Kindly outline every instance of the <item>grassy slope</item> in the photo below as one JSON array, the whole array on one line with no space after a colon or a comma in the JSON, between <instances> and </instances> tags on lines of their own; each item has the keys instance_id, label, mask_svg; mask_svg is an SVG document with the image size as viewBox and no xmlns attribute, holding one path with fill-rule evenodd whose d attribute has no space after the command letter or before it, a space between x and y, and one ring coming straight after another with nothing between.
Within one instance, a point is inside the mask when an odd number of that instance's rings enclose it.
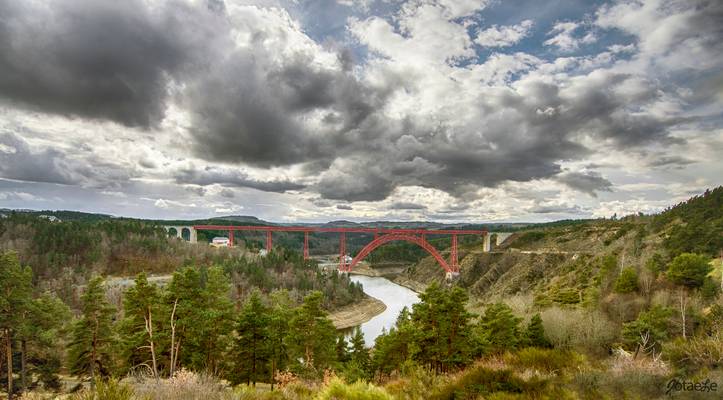
<instances>
[{"instance_id":1,"label":"grassy slope","mask_svg":"<svg viewBox=\"0 0 723 400\"><path fill-rule=\"evenodd\" d=\"M582 302L595 294L594 287L608 288L622 267L634 267L642 278L647 273L646 264L657 253L665 262L682 251L699 251L717 255L711 250L722 246L714 238L723 237L721 200L723 196L723 187L714 190L707 195L694 198L655 216L631 216L618 220L595 220L565 224L553 224L519 232L505 242L500 248L501 252L483 253L478 246L463 246L460 250L461 273L458 284L469 289L472 298L482 302L496 301L515 295L533 296L536 304L543 305L554 303L571 304ZM401 279L415 281L425 285L434 281L443 282L444 273L430 256L405 270ZM706 246L700 246L701 237Z\"/></svg>"}]
</instances>

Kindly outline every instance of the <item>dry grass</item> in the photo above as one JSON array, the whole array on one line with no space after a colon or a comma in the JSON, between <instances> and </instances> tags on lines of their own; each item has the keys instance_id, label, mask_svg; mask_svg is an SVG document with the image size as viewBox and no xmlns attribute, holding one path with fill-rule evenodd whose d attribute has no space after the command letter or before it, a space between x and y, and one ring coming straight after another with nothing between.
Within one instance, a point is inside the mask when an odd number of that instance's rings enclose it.
<instances>
[{"instance_id":1,"label":"dry grass","mask_svg":"<svg viewBox=\"0 0 723 400\"><path fill-rule=\"evenodd\" d=\"M134 378L132 384L137 398L153 400L229 400L236 398L230 389L224 385L215 378L204 374L199 374L183 369L175 374L172 378L159 380L140 378Z\"/></svg>"},{"instance_id":2,"label":"dry grass","mask_svg":"<svg viewBox=\"0 0 723 400\"><path fill-rule=\"evenodd\" d=\"M587 354L600 356L607 354L613 342L617 339L620 328L599 311L575 309L565 309L557 307L552 307L542 312L541 315L546 335L556 348L563 349L570 349Z\"/></svg>"}]
</instances>

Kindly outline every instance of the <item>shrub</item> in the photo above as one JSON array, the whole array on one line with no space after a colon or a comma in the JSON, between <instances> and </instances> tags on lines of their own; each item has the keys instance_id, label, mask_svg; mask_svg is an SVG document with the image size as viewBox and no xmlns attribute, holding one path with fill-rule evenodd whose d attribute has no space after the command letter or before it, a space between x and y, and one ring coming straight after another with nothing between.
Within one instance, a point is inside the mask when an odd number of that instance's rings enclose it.
<instances>
[{"instance_id":1,"label":"shrub","mask_svg":"<svg viewBox=\"0 0 723 400\"><path fill-rule=\"evenodd\" d=\"M505 398L505 394L514 395L520 395L520 398L529 398L544 391L553 396L557 388L550 386L548 380L534 376L527 381L516 375L509 369L492 369L478 365L468 369L447 383L434 389L427 398L434 400L488 398L492 395L496 398Z\"/></svg>"},{"instance_id":2,"label":"shrub","mask_svg":"<svg viewBox=\"0 0 723 400\"><path fill-rule=\"evenodd\" d=\"M659 348L661 343L668 338L670 319L673 310L660 306L654 306L646 312L641 312L636 320L628 323L623 324L622 333L622 337L628 349L635 349L644 337L647 339L647 345Z\"/></svg>"},{"instance_id":3,"label":"shrub","mask_svg":"<svg viewBox=\"0 0 723 400\"><path fill-rule=\"evenodd\" d=\"M720 287L718 283L709 277L706 277L700 289L700 293L703 298L708 301L715 300L719 296L720 292Z\"/></svg>"},{"instance_id":4,"label":"shrub","mask_svg":"<svg viewBox=\"0 0 723 400\"><path fill-rule=\"evenodd\" d=\"M183 369L174 374L173 378L158 381L152 380L146 380L138 382L135 386L137 394L142 395L144 399L155 400L223 400L232 398L232 393L228 390L213 377L206 375L200 375L190 371Z\"/></svg>"},{"instance_id":5,"label":"shrub","mask_svg":"<svg viewBox=\"0 0 723 400\"><path fill-rule=\"evenodd\" d=\"M323 400L350 399L359 400L392 400L393 398L383 389L368 383L362 381L358 381L352 384L346 384L338 378L334 378L318 395L316 399Z\"/></svg>"},{"instance_id":6,"label":"shrub","mask_svg":"<svg viewBox=\"0 0 723 400\"><path fill-rule=\"evenodd\" d=\"M689 372L696 371L703 369L714 369L723 367L723 333L716 332L712 335L708 335L695 337L687 341L679 338L672 342L668 343L664 346L664 353L668 359L677 369Z\"/></svg>"},{"instance_id":7,"label":"shrub","mask_svg":"<svg viewBox=\"0 0 723 400\"><path fill-rule=\"evenodd\" d=\"M504 351L504 350L517 347L520 340L519 333L519 324L521 319L514 316L511 309L505 303L496 303L487 308L479 323L479 328L482 334L492 351Z\"/></svg>"},{"instance_id":8,"label":"shrub","mask_svg":"<svg viewBox=\"0 0 723 400\"><path fill-rule=\"evenodd\" d=\"M630 293L638 291L638 276L636 270L632 267L627 267L622 270L614 285L614 291L618 293Z\"/></svg>"},{"instance_id":9,"label":"shrub","mask_svg":"<svg viewBox=\"0 0 723 400\"><path fill-rule=\"evenodd\" d=\"M674 258L669 265L667 273L667 278L677 284L692 287L698 287L702 286L709 272L711 272L712 268L707 257L701 255L690 253L682 253Z\"/></svg>"},{"instance_id":10,"label":"shrub","mask_svg":"<svg viewBox=\"0 0 723 400\"><path fill-rule=\"evenodd\" d=\"M531 319L527 327L525 334L525 344L529 346L543 347L551 347L551 344L545 334L544 328L541 317L539 313L536 313Z\"/></svg>"},{"instance_id":11,"label":"shrub","mask_svg":"<svg viewBox=\"0 0 723 400\"><path fill-rule=\"evenodd\" d=\"M586 354L599 355L607 354L613 342L617 339L619 330L617 326L613 323L602 313L598 311L573 309L571 310L554 307L541 312L546 335L555 348L575 350Z\"/></svg>"},{"instance_id":12,"label":"shrub","mask_svg":"<svg viewBox=\"0 0 723 400\"><path fill-rule=\"evenodd\" d=\"M511 365L523 369L528 369L550 373L554 373L558 374L564 370L573 369L577 369L584 359L582 356L571 351L554 349L524 348L515 353L507 353L504 360Z\"/></svg>"},{"instance_id":13,"label":"shrub","mask_svg":"<svg viewBox=\"0 0 723 400\"><path fill-rule=\"evenodd\" d=\"M614 374L607 372L592 370L585 370L577 373L572 378L571 385L582 399L659 399L663 398L667 378L659 375L647 373L642 371L632 370L624 374Z\"/></svg>"},{"instance_id":14,"label":"shrub","mask_svg":"<svg viewBox=\"0 0 723 400\"><path fill-rule=\"evenodd\" d=\"M101 379L96 380L94 389L85 389L72 397L73 400L93 400L97 399L110 400L130 400L134 399L134 391L132 387L115 379L101 380Z\"/></svg>"}]
</instances>

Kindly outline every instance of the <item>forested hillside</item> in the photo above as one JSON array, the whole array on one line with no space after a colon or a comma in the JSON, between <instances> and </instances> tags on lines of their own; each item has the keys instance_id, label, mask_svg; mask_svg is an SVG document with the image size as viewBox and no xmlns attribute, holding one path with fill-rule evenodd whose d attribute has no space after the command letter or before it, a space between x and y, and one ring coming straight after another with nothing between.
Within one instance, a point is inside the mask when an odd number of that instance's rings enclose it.
<instances>
[{"instance_id":1,"label":"forested hillside","mask_svg":"<svg viewBox=\"0 0 723 400\"><path fill-rule=\"evenodd\" d=\"M653 216L636 215L611 220L567 221L523 228L492 253L483 253L476 239L461 244L461 276L450 282L429 256L406 269L400 280L424 286L418 303L400 313L393 328L384 332L369 349L358 329L349 339L335 331L326 311L363 297L362 288L336 272L326 273L294 251L278 247L265 258L238 249L218 251L166 238L160 228L136 221L103 220L51 222L35 216L10 216L2 221L2 239L6 250L0 257L0 330L5 358L0 359L2 386L16 393L32 390L41 398L51 398L71 377L77 391L71 399L181 399L202 397L206 399L527 399L661 398L681 379L708 385L723 381L723 263L717 257L721 246L721 187ZM153 268L154 260L169 260L173 272L164 280L152 280L144 272L136 275L132 284L115 286L97 273L135 271L137 263L119 263L113 254L134 254ZM410 261L419 254L392 245L378 260ZM434 243L442 249L450 244L438 238Z\"/></svg>"}]
</instances>

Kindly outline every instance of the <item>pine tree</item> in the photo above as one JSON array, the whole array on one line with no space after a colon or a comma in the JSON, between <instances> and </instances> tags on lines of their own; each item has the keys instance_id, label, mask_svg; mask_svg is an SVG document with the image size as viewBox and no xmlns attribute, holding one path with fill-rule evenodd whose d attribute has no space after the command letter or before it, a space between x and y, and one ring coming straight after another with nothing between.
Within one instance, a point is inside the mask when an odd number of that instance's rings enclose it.
<instances>
[{"instance_id":1,"label":"pine tree","mask_svg":"<svg viewBox=\"0 0 723 400\"><path fill-rule=\"evenodd\" d=\"M228 348L233 328L233 304L230 298L230 284L228 279L219 267L202 268L186 267L175 272L167 293L166 302L172 316L170 325L171 331L170 355L171 354L170 370L171 374L182 365L197 370L206 370L216 373L224 352Z\"/></svg>"},{"instance_id":2,"label":"pine tree","mask_svg":"<svg viewBox=\"0 0 723 400\"><path fill-rule=\"evenodd\" d=\"M320 376L324 369L331 366L335 360L335 353L336 331L332 323L328 318L326 313L321 307L323 296L321 292L315 291L305 297L302 306L296 309L290 323L290 331L287 337L292 360L302 359L301 372Z\"/></svg>"},{"instance_id":3,"label":"pine tree","mask_svg":"<svg viewBox=\"0 0 723 400\"><path fill-rule=\"evenodd\" d=\"M350 356L347 342L344 335L340 334L337 339L336 346L336 357L337 361L341 363L345 363L350 360Z\"/></svg>"},{"instance_id":4,"label":"pine tree","mask_svg":"<svg viewBox=\"0 0 723 400\"><path fill-rule=\"evenodd\" d=\"M81 297L82 316L75 324L69 349L70 371L77 376L90 376L92 385L97 377L109 376L112 372L112 349L115 343L112 326L114 311L106 299L103 277L95 277L89 281L85 291Z\"/></svg>"},{"instance_id":5,"label":"pine tree","mask_svg":"<svg viewBox=\"0 0 723 400\"><path fill-rule=\"evenodd\" d=\"M255 385L257 381L263 379L268 376L266 369L270 363L269 332L271 320L270 311L262 302L258 291L254 291L241 311L236 327L238 334L234 347L235 365L233 379L235 383L245 382Z\"/></svg>"},{"instance_id":6,"label":"pine tree","mask_svg":"<svg viewBox=\"0 0 723 400\"><path fill-rule=\"evenodd\" d=\"M710 259L701 255L689 253L684 253L677 256L670 262L666 276L670 280L676 284L685 286L689 288L696 288L701 286L704 282L708 274L713 268L710 264Z\"/></svg>"},{"instance_id":7,"label":"pine tree","mask_svg":"<svg viewBox=\"0 0 723 400\"><path fill-rule=\"evenodd\" d=\"M531 319L529 323L525 332L525 344L529 346L548 348L552 346L545 334L541 316L538 312Z\"/></svg>"},{"instance_id":8,"label":"pine tree","mask_svg":"<svg viewBox=\"0 0 723 400\"><path fill-rule=\"evenodd\" d=\"M470 322L472 315L464 309L468 298L463 289L457 287L451 290L445 290L435 283L429 286L425 292L420 295L421 302L414 305L411 315L411 320L415 330L413 353L413 357L436 372L444 372L452 368L463 366L471 360L472 348L472 329Z\"/></svg>"},{"instance_id":9,"label":"pine tree","mask_svg":"<svg viewBox=\"0 0 723 400\"><path fill-rule=\"evenodd\" d=\"M24 392L31 383L28 375L37 374L40 380L47 389L58 389L61 385L57 374L60 373L63 350L61 341L65 334L65 329L71 318L71 312L67 305L55 296L48 294L44 294L31 301L30 309L22 323L17 335L20 343L21 365L21 386Z\"/></svg>"},{"instance_id":10,"label":"pine tree","mask_svg":"<svg viewBox=\"0 0 723 400\"><path fill-rule=\"evenodd\" d=\"M160 344L159 336L162 332L161 323L166 314L162 307L161 294L159 288L153 284L149 284L145 273L139 273L135 280L135 285L126 290L123 301L124 307L124 318L120 326L123 354L123 358L128 369L141 365L150 365L151 371L155 378L159 376L159 355L163 353L163 348Z\"/></svg>"},{"instance_id":11,"label":"pine tree","mask_svg":"<svg viewBox=\"0 0 723 400\"><path fill-rule=\"evenodd\" d=\"M519 343L519 328L520 318L514 316L511 309L505 303L496 303L487 308L479 323L479 328L487 341L492 351L499 352L516 348Z\"/></svg>"},{"instance_id":12,"label":"pine tree","mask_svg":"<svg viewBox=\"0 0 723 400\"><path fill-rule=\"evenodd\" d=\"M351 382L360 379L367 379L370 366L370 358L369 349L366 348L364 337L359 327L357 327L350 341L351 345L350 370L348 373Z\"/></svg>"},{"instance_id":13,"label":"pine tree","mask_svg":"<svg viewBox=\"0 0 723 400\"><path fill-rule=\"evenodd\" d=\"M614 291L618 293L630 293L634 292L638 290L638 276L635 268L631 267L627 267L622 270L615 283L614 287Z\"/></svg>"},{"instance_id":14,"label":"pine tree","mask_svg":"<svg viewBox=\"0 0 723 400\"><path fill-rule=\"evenodd\" d=\"M8 400L12 399L14 394L13 379L13 338L18 330L22 328L22 323L31 312L32 290L32 273L29 267L21 267L16 253L10 252L0 254L0 332L4 338L5 355L7 368L7 380Z\"/></svg>"},{"instance_id":15,"label":"pine tree","mask_svg":"<svg viewBox=\"0 0 723 400\"><path fill-rule=\"evenodd\" d=\"M270 379L272 391L274 387L276 372L286 367L289 361L287 343L286 338L289 333L289 324L292 314L292 303L286 290L273 292L271 296L272 305L269 323L268 346Z\"/></svg>"}]
</instances>

